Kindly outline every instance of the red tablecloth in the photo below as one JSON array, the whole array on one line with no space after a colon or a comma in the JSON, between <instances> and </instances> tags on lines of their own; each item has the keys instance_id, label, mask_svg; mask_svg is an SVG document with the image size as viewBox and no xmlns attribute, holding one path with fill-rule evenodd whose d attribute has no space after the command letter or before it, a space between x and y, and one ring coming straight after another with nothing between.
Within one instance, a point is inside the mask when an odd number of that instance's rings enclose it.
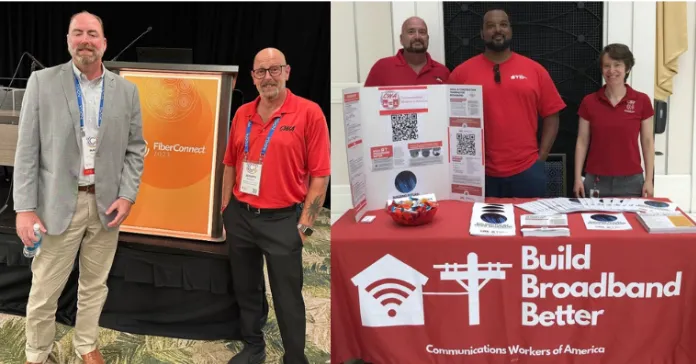
<instances>
[{"instance_id":1,"label":"red tablecloth","mask_svg":"<svg viewBox=\"0 0 696 364\"><path fill-rule=\"evenodd\" d=\"M520 215L527 212L515 208L517 237L475 237L468 235L473 203L443 201L433 223L419 227L398 227L384 211L372 211L377 217L373 223L356 223L351 210L332 226L332 352L332 363L341 363L351 358L360 358L375 364L467 363L690 364L696 363L696 234L648 234L632 213L624 213L634 229L627 231L587 231L579 213L568 214L571 238L522 238L520 231ZM479 276L493 276L479 291L476 284L456 280L464 269L454 272L453 263L463 264L477 259ZM565 268L551 270L533 269L535 260L540 254L561 256ZM652 296L628 298L621 289L627 285L634 296ZM528 200L487 200L487 202L520 203ZM614 297L602 291L616 292L622 297ZM568 290L578 293L588 297L574 297ZM546 297L538 297L543 286ZM577 266L568 268L567 261Z\"/></svg>"}]
</instances>

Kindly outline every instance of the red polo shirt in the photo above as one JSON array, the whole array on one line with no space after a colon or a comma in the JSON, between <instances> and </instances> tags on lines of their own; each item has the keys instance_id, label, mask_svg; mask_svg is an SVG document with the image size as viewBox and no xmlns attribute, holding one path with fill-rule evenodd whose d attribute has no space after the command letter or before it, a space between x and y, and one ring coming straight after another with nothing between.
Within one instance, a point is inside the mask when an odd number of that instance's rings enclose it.
<instances>
[{"instance_id":1,"label":"red polo shirt","mask_svg":"<svg viewBox=\"0 0 696 364\"><path fill-rule=\"evenodd\" d=\"M590 123L590 142L585 172L601 176L627 176L642 173L640 150L638 144L642 121L655 115L651 99L646 94L636 91L626 84L626 94L616 106L612 106L605 94L606 85L596 92L585 96L579 107L578 115Z\"/></svg>"},{"instance_id":2,"label":"red polo shirt","mask_svg":"<svg viewBox=\"0 0 696 364\"><path fill-rule=\"evenodd\" d=\"M537 140L537 133L539 122L539 115L543 118L558 112L566 106L546 69L538 63L529 58L513 52L510 58L499 65L500 83L495 83L494 70L495 64L482 54L471 58L455 68L450 76L448 83L455 84L482 85L486 175L496 177L509 177L520 173L531 167L539 159L539 148Z\"/></svg>"},{"instance_id":3,"label":"red polo shirt","mask_svg":"<svg viewBox=\"0 0 696 364\"><path fill-rule=\"evenodd\" d=\"M377 61L372 67L364 84L364 87L385 86L435 85L445 83L449 76L450 72L445 66L432 59L429 53L426 52L427 62L418 74L409 66L404 57L404 50L402 49L394 56L383 58Z\"/></svg>"},{"instance_id":4,"label":"red polo shirt","mask_svg":"<svg viewBox=\"0 0 696 364\"><path fill-rule=\"evenodd\" d=\"M233 192L237 199L258 208L281 208L304 202L308 188L309 177L330 176L330 141L327 121L321 109L316 103L293 94L287 88L287 96L281 108L264 124L256 109L261 97L241 106L237 111L233 119L223 164L236 167L236 181ZM263 145L277 115L281 117L268 145L262 166L259 196L251 195L240 192L240 187L244 154L244 142L248 120L252 121L249 143L248 162L258 162Z\"/></svg>"}]
</instances>

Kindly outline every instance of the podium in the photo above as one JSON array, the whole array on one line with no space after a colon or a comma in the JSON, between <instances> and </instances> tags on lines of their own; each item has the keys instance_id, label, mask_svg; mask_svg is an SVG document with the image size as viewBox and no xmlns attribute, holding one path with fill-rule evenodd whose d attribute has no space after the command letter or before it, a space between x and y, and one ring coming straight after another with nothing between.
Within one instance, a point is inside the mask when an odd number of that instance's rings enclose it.
<instances>
[{"instance_id":1,"label":"podium","mask_svg":"<svg viewBox=\"0 0 696 364\"><path fill-rule=\"evenodd\" d=\"M144 169L139 194L129 216L120 227L122 232L217 242L224 242L222 217L220 213L223 160L228 138L232 96L238 73L238 66L199 65L185 64L118 62L103 62L106 68L136 85L139 92L143 125L143 135L146 142Z\"/></svg>"}]
</instances>

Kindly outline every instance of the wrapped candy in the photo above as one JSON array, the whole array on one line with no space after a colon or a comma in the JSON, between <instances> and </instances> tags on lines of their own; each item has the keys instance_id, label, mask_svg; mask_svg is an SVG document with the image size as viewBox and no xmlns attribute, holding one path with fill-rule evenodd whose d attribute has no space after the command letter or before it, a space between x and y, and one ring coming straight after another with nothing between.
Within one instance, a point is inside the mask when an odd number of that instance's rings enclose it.
<instances>
[{"instance_id":1,"label":"wrapped candy","mask_svg":"<svg viewBox=\"0 0 696 364\"><path fill-rule=\"evenodd\" d=\"M407 200L399 202L394 201L389 205L387 207L387 212L397 224L410 226L416 226L426 224L432 221L438 207L438 203L425 198L412 197Z\"/></svg>"}]
</instances>

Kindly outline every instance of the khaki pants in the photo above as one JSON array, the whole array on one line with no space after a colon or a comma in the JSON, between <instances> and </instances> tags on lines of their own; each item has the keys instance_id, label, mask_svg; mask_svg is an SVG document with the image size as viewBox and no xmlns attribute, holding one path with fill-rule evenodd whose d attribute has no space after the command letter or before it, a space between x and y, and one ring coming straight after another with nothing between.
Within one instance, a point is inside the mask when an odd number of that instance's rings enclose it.
<instances>
[{"instance_id":1,"label":"khaki pants","mask_svg":"<svg viewBox=\"0 0 696 364\"><path fill-rule=\"evenodd\" d=\"M57 302L65 286L73 267L78 250L80 251L77 313L73 343L77 354L84 355L96 349L97 345L100 315L108 294L106 283L117 247L118 237L118 230L109 232L104 229L99 219L95 195L80 191L78 195L76 210L72 220L66 231L61 236L44 236L39 252L34 258L32 264L33 278L27 308L26 339L26 355L29 362L44 363L51 352L55 336L55 316L57 308Z\"/></svg>"}]
</instances>

